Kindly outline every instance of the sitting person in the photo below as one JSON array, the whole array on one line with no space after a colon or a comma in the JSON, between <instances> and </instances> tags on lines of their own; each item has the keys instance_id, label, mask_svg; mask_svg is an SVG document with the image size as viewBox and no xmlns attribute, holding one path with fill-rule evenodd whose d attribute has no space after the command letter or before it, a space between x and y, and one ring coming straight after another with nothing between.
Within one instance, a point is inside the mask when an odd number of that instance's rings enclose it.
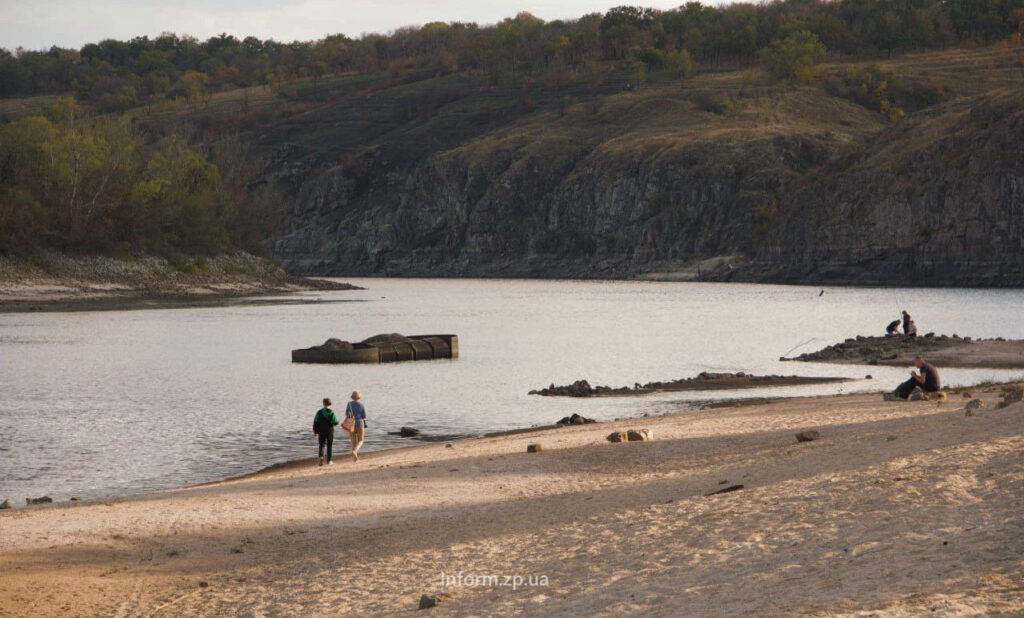
<instances>
[{"instance_id":1,"label":"sitting person","mask_svg":"<svg viewBox=\"0 0 1024 618\"><path fill-rule=\"evenodd\" d=\"M920 371L912 371L910 379L900 385L891 393L887 393L883 398L888 401L899 399L904 400L908 399L915 390L919 389L925 393L933 393L941 390L941 381L937 370L920 356L914 359L914 365Z\"/></svg>"},{"instance_id":2,"label":"sitting person","mask_svg":"<svg viewBox=\"0 0 1024 618\"><path fill-rule=\"evenodd\" d=\"M898 319L893 321L887 326L886 331L886 335L890 336L897 335L899 331L899 327L901 323L901 319Z\"/></svg>"},{"instance_id":3,"label":"sitting person","mask_svg":"<svg viewBox=\"0 0 1024 618\"><path fill-rule=\"evenodd\" d=\"M905 335L912 337L917 337L917 328L915 322L911 320L906 330Z\"/></svg>"}]
</instances>

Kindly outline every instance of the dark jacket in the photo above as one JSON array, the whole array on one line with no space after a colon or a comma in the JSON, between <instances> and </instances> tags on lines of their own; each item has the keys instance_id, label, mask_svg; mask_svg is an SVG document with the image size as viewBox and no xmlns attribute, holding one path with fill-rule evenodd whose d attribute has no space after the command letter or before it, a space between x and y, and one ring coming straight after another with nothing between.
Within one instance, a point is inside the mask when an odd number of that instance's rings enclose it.
<instances>
[{"instance_id":1,"label":"dark jacket","mask_svg":"<svg viewBox=\"0 0 1024 618\"><path fill-rule=\"evenodd\" d=\"M317 434L326 433L334 426L339 424L338 418L334 411L328 408L321 408L316 414L313 421L313 432Z\"/></svg>"}]
</instances>

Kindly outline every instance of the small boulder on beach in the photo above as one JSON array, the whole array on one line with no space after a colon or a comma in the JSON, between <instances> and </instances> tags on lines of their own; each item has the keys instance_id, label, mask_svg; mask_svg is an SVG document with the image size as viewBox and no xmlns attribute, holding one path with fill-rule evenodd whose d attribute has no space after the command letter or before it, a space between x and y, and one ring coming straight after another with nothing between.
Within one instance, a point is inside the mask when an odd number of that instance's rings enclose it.
<instances>
[{"instance_id":1,"label":"small boulder on beach","mask_svg":"<svg viewBox=\"0 0 1024 618\"><path fill-rule=\"evenodd\" d=\"M638 430L631 429L627 431L627 441L648 441L653 440L653 432L649 429L643 428Z\"/></svg>"},{"instance_id":2,"label":"small boulder on beach","mask_svg":"<svg viewBox=\"0 0 1024 618\"><path fill-rule=\"evenodd\" d=\"M999 403L998 408L1004 408L1019 402L1024 401L1024 389L1020 388L1015 388L1005 394L1003 400Z\"/></svg>"},{"instance_id":3,"label":"small boulder on beach","mask_svg":"<svg viewBox=\"0 0 1024 618\"><path fill-rule=\"evenodd\" d=\"M623 431L617 431L608 435L606 438L609 442L616 443L624 442L628 441L627 432Z\"/></svg>"},{"instance_id":4,"label":"small boulder on beach","mask_svg":"<svg viewBox=\"0 0 1024 618\"><path fill-rule=\"evenodd\" d=\"M6 499L2 502L0 502L0 510L4 510L12 508L12 504L10 500L11 499Z\"/></svg>"},{"instance_id":5,"label":"small boulder on beach","mask_svg":"<svg viewBox=\"0 0 1024 618\"><path fill-rule=\"evenodd\" d=\"M420 599L418 607L419 610L428 609L435 607L449 595L443 593L441 594L432 594L434 595L423 594Z\"/></svg>"},{"instance_id":6,"label":"small boulder on beach","mask_svg":"<svg viewBox=\"0 0 1024 618\"><path fill-rule=\"evenodd\" d=\"M820 437L820 433L815 430L804 430L796 434L796 438L798 442L808 442L816 440Z\"/></svg>"},{"instance_id":7,"label":"small boulder on beach","mask_svg":"<svg viewBox=\"0 0 1024 618\"><path fill-rule=\"evenodd\" d=\"M537 453L542 451L542 445L534 443L535 444L527 444L527 453Z\"/></svg>"},{"instance_id":8,"label":"small boulder on beach","mask_svg":"<svg viewBox=\"0 0 1024 618\"><path fill-rule=\"evenodd\" d=\"M52 498L48 496L44 496L37 498L26 498L27 505L31 505L46 504L54 502Z\"/></svg>"}]
</instances>

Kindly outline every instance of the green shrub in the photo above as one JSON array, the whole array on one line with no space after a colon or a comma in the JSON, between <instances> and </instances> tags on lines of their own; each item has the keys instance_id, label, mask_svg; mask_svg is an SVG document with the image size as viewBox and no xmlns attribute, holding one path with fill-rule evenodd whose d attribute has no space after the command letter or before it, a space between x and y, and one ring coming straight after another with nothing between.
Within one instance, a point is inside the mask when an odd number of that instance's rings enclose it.
<instances>
[{"instance_id":1,"label":"green shrub","mask_svg":"<svg viewBox=\"0 0 1024 618\"><path fill-rule=\"evenodd\" d=\"M816 78L818 73L817 65L824 61L826 54L826 49L817 36L806 30L801 30L782 39L776 39L761 51L761 59L770 75L781 81L804 82L809 82Z\"/></svg>"}]
</instances>

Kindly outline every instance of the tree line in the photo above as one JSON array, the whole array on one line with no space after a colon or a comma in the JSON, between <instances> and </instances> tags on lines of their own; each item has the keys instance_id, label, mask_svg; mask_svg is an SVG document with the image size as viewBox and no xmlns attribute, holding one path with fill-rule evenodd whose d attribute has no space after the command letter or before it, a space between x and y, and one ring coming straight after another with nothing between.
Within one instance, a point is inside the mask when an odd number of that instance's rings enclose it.
<instances>
[{"instance_id":1,"label":"tree line","mask_svg":"<svg viewBox=\"0 0 1024 618\"><path fill-rule=\"evenodd\" d=\"M713 6L692 2L668 11L626 5L572 20L544 21L526 12L492 25L438 22L352 38L337 33L316 41L288 43L222 34L203 41L174 34L90 43L77 50L56 47L38 51L0 49L0 97L69 93L100 112L121 111L159 100L196 98L214 92L261 85L275 87L287 81L345 72L373 72L427 69L441 73L483 69L499 77L503 72L581 66L604 61L633 61L653 70L669 67L686 74L693 62L709 67L750 63L766 58L771 65L787 50L810 43L829 53L858 57L889 56L897 52L938 48L970 42L991 43L1024 29L1024 9L1020 0L778 0L767 4L741 3Z\"/></svg>"},{"instance_id":2,"label":"tree line","mask_svg":"<svg viewBox=\"0 0 1024 618\"><path fill-rule=\"evenodd\" d=\"M22 117L0 126L0 253L16 253L44 249L157 254L171 257L183 254L213 254L240 248L258 253L277 222L279 197L259 179L262 167L237 139L227 138L201 149L183 135L173 132L158 138L141 132L128 114L88 114L78 102L65 97L41 114Z\"/></svg>"}]
</instances>

